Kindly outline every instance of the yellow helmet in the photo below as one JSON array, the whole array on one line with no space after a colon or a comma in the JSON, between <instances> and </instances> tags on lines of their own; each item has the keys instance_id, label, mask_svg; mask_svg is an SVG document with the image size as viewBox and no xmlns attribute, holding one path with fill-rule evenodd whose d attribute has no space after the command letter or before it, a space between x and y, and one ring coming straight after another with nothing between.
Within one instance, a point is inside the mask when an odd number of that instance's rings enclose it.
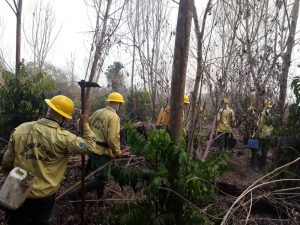
<instances>
[{"instance_id":1,"label":"yellow helmet","mask_svg":"<svg viewBox=\"0 0 300 225\"><path fill-rule=\"evenodd\" d=\"M74 105L73 101L69 98L63 95L57 95L50 99L45 99L45 101L49 107L62 116L68 119L72 119L72 115L74 111Z\"/></svg>"},{"instance_id":2,"label":"yellow helmet","mask_svg":"<svg viewBox=\"0 0 300 225\"><path fill-rule=\"evenodd\" d=\"M184 104L190 104L190 101L188 96L186 95L184 95Z\"/></svg>"},{"instance_id":3,"label":"yellow helmet","mask_svg":"<svg viewBox=\"0 0 300 225\"><path fill-rule=\"evenodd\" d=\"M266 100L268 99L264 100L264 107L269 109L272 108L272 104L273 105L271 100Z\"/></svg>"},{"instance_id":4,"label":"yellow helmet","mask_svg":"<svg viewBox=\"0 0 300 225\"><path fill-rule=\"evenodd\" d=\"M230 102L228 98L226 96L223 100L224 105L225 104L229 104Z\"/></svg>"},{"instance_id":5,"label":"yellow helmet","mask_svg":"<svg viewBox=\"0 0 300 225\"><path fill-rule=\"evenodd\" d=\"M112 92L112 93L108 95L108 97L106 101L109 102L114 102L125 103L125 102L122 95L120 93L116 92Z\"/></svg>"}]
</instances>

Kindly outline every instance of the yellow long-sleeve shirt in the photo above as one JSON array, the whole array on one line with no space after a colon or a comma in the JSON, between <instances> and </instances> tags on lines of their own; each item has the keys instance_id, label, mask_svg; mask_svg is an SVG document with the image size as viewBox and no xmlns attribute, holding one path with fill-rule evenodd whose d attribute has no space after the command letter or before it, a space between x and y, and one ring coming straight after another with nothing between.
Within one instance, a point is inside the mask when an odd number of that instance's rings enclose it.
<instances>
[{"instance_id":1,"label":"yellow long-sleeve shirt","mask_svg":"<svg viewBox=\"0 0 300 225\"><path fill-rule=\"evenodd\" d=\"M235 115L234 111L230 108L221 108L218 113L217 116L217 132L227 133L231 132L233 127L235 123Z\"/></svg>"},{"instance_id":2,"label":"yellow long-sleeve shirt","mask_svg":"<svg viewBox=\"0 0 300 225\"><path fill-rule=\"evenodd\" d=\"M92 151L100 155L105 154L109 156L114 157L121 154L120 141L120 119L118 115L113 107L107 106L106 108L100 109L95 112L91 115L89 120L91 128L94 133L96 137L97 145Z\"/></svg>"},{"instance_id":3,"label":"yellow long-sleeve shirt","mask_svg":"<svg viewBox=\"0 0 300 225\"><path fill-rule=\"evenodd\" d=\"M22 124L15 129L10 137L8 148L3 157L2 166L3 172L6 174L15 167L19 167L34 175L34 180L33 185L28 197L31 198L40 198L49 196L55 193L59 187L61 181L63 177L67 164L68 156L69 152L80 154L86 153L95 147L95 137L88 124L85 124L83 128L84 132L82 138L75 135L68 131L61 128L58 123L47 119L42 119L32 122L27 122Z\"/></svg>"},{"instance_id":4,"label":"yellow long-sleeve shirt","mask_svg":"<svg viewBox=\"0 0 300 225\"><path fill-rule=\"evenodd\" d=\"M259 138L263 139L268 138L269 138L273 130L272 122L271 121L272 119L270 114L268 110L264 109L258 121Z\"/></svg>"}]
</instances>

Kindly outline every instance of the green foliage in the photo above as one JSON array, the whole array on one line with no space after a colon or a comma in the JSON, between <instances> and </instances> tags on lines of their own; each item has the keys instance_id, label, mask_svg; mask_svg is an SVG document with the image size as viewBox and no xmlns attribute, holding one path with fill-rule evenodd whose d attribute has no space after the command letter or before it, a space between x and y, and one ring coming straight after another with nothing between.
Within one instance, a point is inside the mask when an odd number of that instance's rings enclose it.
<instances>
[{"instance_id":1,"label":"green foliage","mask_svg":"<svg viewBox=\"0 0 300 225\"><path fill-rule=\"evenodd\" d=\"M118 211L114 211L110 218L112 224L160 224L170 225L177 224L213 224L208 217L198 210L204 203L216 194L216 191L213 184L218 176L228 168L228 155L222 151L206 161L196 160L190 159L184 144L180 146L173 144L169 135L164 129L150 130L147 134L147 139L142 135L140 135L134 127L129 125L127 128L127 136L128 142L131 146L131 150L135 155L143 156L150 164L153 170L145 174L143 170L139 176L137 171L127 173L121 170L115 173L125 177L121 181L121 185L128 184L134 185L138 182L142 182L145 184L143 192L145 200L140 202L129 204L121 204L117 206ZM146 209L143 215L139 212ZM131 183L130 179L133 179L133 183ZM127 170L125 167L121 169ZM144 215L147 215L145 220Z\"/></svg>"},{"instance_id":2,"label":"green foliage","mask_svg":"<svg viewBox=\"0 0 300 225\"><path fill-rule=\"evenodd\" d=\"M139 202L135 203L121 204L113 208L111 215L109 216L109 220L115 222L111 223L110 221L110 224L117 224L115 225L124 224L128 225L135 224L152 225L151 220L148 219L151 217L151 211L148 210L151 205L150 203L144 202Z\"/></svg>"},{"instance_id":3,"label":"green foliage","mask_svg":"<svg viewBox=\"0 0 300 225\"><path fill-rule=\"evenodd\" d=\"M149 109L150 107L150 95L148 91L142 90L132 91L132 89L127 97L127 100L125 106L127 116L129 120L134 121L146 121L149 119L150 115Z\"/></svg>"},{"instance_id":4,"label":"green foliage","mask_svg":"<svg viewBox=\"0 0 300 225\"><path fill-rule=\"evenodd\" d=\"M153 173L152 171L148 170L142 170L134 168L126 168L125 170L123 166L116 165L113 165L112 168L111 173L114 178L118 183L121 187L126 186L131 186L135 192L139 181L147 181L149 178Z\"/></svg>"},{"instance_id":5,"label":"green foliage","mask_svg":"<svg viewBox=\"0 0 300 225\"><path fill-rule=\"evenodd\" d=\"M6 89L0 89L0 109L1 113L0 122L0 136L7 139L9 135L13 128L24 122L35 120L39 118L45 112L46 106L44 99L50 97L53 93L55 86L53 79L45 73L40 73L33 75L28 74L25 67L22 67L19 75L17 76L7 71L3 71L3 77L5 81Z\"/></svg>"},{"instance_id":6,"label":"green foliage","mask_svg":"<svg viewBox=\"0 0 300 225\"><path fill-rule=\"evenodd\" d=\"M280 123L276 123L273 134L274 134L273 142L278 146L277 153L277 157L273 165L270 166L270 169L282 166L294 160L300 156L300 105L299 107L300 99L300 77L296 77L292 82L292 86L294 93L296 97L296 103L289 106L288 114L285 115L284 124ZM284 172L280 174L278 178L300 178L300 164L296 163L288 167ZM287 182L281 182L278 187L297 187L300 185L299 182Z\"/></svg>"},{"instance_id":7,"label":"green foliage","mask_svg":"<svg viewBox=\"0 0 300 225\"><path fill-rule=\"evenodd\" d=\"M300 102L300 76L296 76L298 77L295 77L291 84L294 94L296 98L296 103L299 104Z\"/></svg>"}]
</instances>

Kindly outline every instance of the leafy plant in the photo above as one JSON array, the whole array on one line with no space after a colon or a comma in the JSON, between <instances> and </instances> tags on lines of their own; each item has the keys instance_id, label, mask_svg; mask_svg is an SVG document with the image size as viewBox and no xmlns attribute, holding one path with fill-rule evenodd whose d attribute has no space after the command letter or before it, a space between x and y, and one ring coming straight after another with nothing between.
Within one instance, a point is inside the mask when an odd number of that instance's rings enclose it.
<instances>
[{"instance_id":1,"label":"leafy plant","mask_svg":"<svg viewBox=\"0 0 300 225\"><path fill-rule=\"evenodd\" d=\"M291 86L293 90L294 94L296 98L296 103L299 104L300 102L300 76L298 76L294 78L291 84Z\"/></svg>"},{"instance_id":2,"label":"leafy plant","mask_svg":"<svg viewBox=\"0 0 300 225\"><path fill-rule=\"evenodd\" d=\"M300 77L295 77L292 83L292 87L296 98L296 103L290 105L288 109L288 114L286 115L285 124L277 123L274 129L274 140L278 148L277 153L277 157L274 163L271 167L279 167L300 157L300 105L299 107L300 99ZM279 178L300 178L300 163L289 166L288 169L279 175ZM300 185L299 182L292 182L281 182L279 186L282 187L297 187Z\"/></svg>"},{"instance_id":3,"label":"leafy plant","mask_svg":"<svg viewBox=\"0 0 300 225\"><path fill-rule=\"evenodd\" d=\"M7 139L9 135L13 128L24 122L35 120L39 118L45 112L46 106L44 99L50 97L54 91L55 85L53 79L45 73L39 73L35 75L31 75L26 72L26 67L22 67L18 76L15 75L7 71L3 71L2 75L5 81L6 88L0 89L0 110L1 114L0 121L0 136Z\"/></svg>"},{"instance_id":4,"label":"leafy plant","mask_svg":"<svg viewBox=\"0 0 300 225\"><path fill-rule=\"evenodd\" d=\"M127 126L127 134L128 142L131 146L131 150L134 154L142 156L149 162L151 170L138 170L126 172L115 173L115 178L122 185L130 185L134 187L140 182L144 183L143 193L146 198L143 200L129 204L118 204L110 217L110 224L143 224L148 225L159 224L213 224L207 216L200 211L198 207L203 206L205 202L215 195L216 191L213 184L218 176L228 168L228 157L226 153L220 152L207 161L195 160L190 159L186 149L184 145L176 145L172 143L169 134L163 129L151 130L147 133L147 137L140 135L133 126ZM126 175L120 180L121 174ZM128 170L124 167L123 170Z\"/></svg>"}]
</instances>

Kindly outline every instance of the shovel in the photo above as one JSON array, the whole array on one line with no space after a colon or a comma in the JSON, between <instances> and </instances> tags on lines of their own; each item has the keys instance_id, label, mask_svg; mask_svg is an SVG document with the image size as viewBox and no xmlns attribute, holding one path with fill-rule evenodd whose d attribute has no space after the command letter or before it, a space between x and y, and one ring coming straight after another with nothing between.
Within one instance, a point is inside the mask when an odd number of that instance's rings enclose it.
<instances>
[{"instance_id":1,"label":"shovel","mask_svg":"<svg viewBox=\"0 0 300 225\"><path fill-rule=\"evenodd\" d=\"M81 158L81 225L84 225L85 223L84 213L85 205L84 184L85 186L85 155L82 155ZM78 83L81 88L81 112L82 114L85 113L86 109L85 94L86 88L95 87L100 87L97 83L93 82L88 82L84 80L82 80L79 82ZM82 123L80 127L80 131L81 137L83 134L83 128Z\"/></svg>"}]
</instances>

